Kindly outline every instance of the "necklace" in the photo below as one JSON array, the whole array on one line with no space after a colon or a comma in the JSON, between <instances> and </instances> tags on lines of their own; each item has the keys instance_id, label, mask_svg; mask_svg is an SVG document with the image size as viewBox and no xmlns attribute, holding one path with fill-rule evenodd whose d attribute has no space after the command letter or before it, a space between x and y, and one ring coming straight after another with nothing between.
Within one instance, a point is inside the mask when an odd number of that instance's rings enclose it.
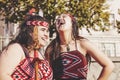
<instances>
[{"instance_id":1,"label":"necklace","mask_svg":"<svg viewBox=\"0 0 120 80\"><path fill-rule=\"evenodd\" d=\"M42 52L42 49L40 49L39 52L43 59L45 59L45 58L44 54L41 53L44 53L44 48Z\"/></svg>"},{"instance_id":2,"label":"necklace","mask_svg":"<svg viewBox=\"0 0 120 80\"><path fill-rule=\"evenodd\" d=\"M70 51L70 48L68 43L66 46L67 51Z\"/></svg>"},{"instance_id":3,"label":"necklace","mask_svg":"<svg viewBox=\"0 0 120 80\"><path fill-rule=\"evenodd\" d=\"M61 46L63 51L65 51L69 52L70 50L70 46L72 42L72 40L67 42L63 41L62 42Z\"/></svg>"}]
</instances>

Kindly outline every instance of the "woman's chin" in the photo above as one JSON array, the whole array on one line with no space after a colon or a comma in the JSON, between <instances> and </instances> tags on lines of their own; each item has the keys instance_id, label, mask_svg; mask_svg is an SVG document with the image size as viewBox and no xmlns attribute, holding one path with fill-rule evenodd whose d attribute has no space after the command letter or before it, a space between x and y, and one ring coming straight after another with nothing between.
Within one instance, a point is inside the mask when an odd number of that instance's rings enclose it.
<instances>
[{"instance_id":1,"label":"woman's chin","mask_svg":"<svg viewBox=\"0 0 120 80\"><path fill-rule=\"evenodd\" d=\"M44 41L41 45L42 47L47 45L46 41L45 43Z\"/></svg>"}]
</instances>

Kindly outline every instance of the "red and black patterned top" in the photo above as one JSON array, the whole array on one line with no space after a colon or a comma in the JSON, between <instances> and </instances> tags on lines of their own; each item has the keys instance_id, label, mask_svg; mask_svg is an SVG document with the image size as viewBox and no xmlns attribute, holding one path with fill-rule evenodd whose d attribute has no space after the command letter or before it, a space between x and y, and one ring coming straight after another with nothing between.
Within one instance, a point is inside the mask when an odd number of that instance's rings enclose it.
<instances>
[{"instance_id":1,"label":"red and black patterned top","mask_svg":"<svg viewBox=\"0 0 120 80\"><path fill-rule=\"evenodd\" d=\"M11 76L13 80L35 80L35 74L34 63L34 61L35 63L34 58L30 57L26 57L25 59L21 61L17 67L15 69L12 75ZM49 64L47 60L39 60L38 65L39 70L38 68L39 77L40 79L38 80L52 80L53 76L52 69L51 69Z\"/></svg>"},{"instance_id":2,"label":"red and black patterned top","mask_svg":"<svg viewBox=\"0 0 120 80\"><path fill-rule=\"evenodd\" d=\"M77 50L73 50L75 51L64 52L60 54L60 58L59 56L58 58L54 60L53 64L53 68L54 78L57 80L86 80L87 76L88 67L88 63L86 57Z\"/></svg>"}]
</instances>

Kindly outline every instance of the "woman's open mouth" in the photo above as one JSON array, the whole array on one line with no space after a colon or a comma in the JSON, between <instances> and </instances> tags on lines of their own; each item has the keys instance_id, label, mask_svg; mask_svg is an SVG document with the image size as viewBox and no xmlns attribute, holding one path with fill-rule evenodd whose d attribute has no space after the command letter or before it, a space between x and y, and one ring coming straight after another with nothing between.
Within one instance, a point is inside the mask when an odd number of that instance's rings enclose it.
<instances>
[{"instance_id":1,"label":"woman's open mouth","mask_svg":"<svg viewBox=\"0 0 120 80\"><path fill-rule=\"evenodd\" d=\"M58 28L62 26L64 23L65 25L65 20L63 19L57 19L56 21L56 25Z\"/></svg>"}]
</instances>

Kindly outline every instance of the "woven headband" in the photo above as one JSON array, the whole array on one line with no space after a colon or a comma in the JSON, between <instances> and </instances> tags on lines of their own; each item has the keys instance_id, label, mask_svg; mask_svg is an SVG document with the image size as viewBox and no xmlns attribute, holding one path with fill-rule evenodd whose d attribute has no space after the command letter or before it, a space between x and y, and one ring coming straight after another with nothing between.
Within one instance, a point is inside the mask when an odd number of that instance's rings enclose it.
<instances>
[{"instance_id":1,"label":"woven headband","mask_svg":"<svg viewBox=\"0 0 120 80\"><path fill-rule=\"evenodd\" d=\"M33 26L41 26L48 27L48 23L44 21L27 21L27 23L26 24L30 26L32 25Z\"/></svg>"}]
</instances>

